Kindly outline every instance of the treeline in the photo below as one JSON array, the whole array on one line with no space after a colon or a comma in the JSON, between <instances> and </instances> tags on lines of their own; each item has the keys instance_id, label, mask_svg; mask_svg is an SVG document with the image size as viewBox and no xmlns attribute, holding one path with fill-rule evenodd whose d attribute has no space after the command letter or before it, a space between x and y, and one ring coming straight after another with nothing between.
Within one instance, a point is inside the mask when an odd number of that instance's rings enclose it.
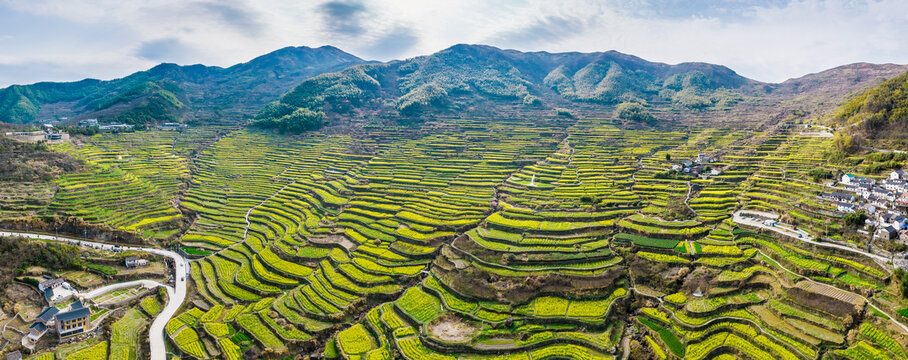
<instances>
[{"instance_id":1,"label":"treeline","mask_svg":"<svg viewBox=\"0 0 908 360\"><path fill-rule=\"evenodd\" d=\"M0 237L0 268L13 271L19 276L30 266L39 266L51 270L76 270L85 268L85 261L81 259L81 253L77 246L66 244L53 244L40 241L17 237Z\"/></svg>"},{"instance_id":2,"label":"treeline","mask_svg":"<svg viewBox=\"0 0 908 360\"><path fill-rule=\"evenodd\" d=\"M842 151L849 141L854 142L861 139L874 140L876 146L888 146L904 149L908 148L908 94L908 72L886 81L851 100L837 110L833 120L846 128L838 132L848 133L839 138L836 145ZM849 150L855 150L853 145Z\"/></svg>"},{"instance_id":3,"label":"treeline","mask_svg":"<svg viewBox=\"0 0 908 360\"><path fill-rule=\"evenodd\" d=\"M72 172L81 168L80 163L69 155L49 149L45 142L41 141L32 143L16 141L5 137L0 137L0 181L31 182L52 180L57 174Z\"/></svg>"},{"instance_id":4,"label":"treeline","mask_svg":"<svg viewBox=\"0 0 908 360\"><path fill-rule=\"evenodd\" d=\"M324 114L322 111L313 111L307 108L298 108L279 102L274 102L265 106L256 117L251 124L254 126L266 129L276 129L283 133L287 133L296 134L320 128L323 124Z\"/></svg>"}]
</instances>

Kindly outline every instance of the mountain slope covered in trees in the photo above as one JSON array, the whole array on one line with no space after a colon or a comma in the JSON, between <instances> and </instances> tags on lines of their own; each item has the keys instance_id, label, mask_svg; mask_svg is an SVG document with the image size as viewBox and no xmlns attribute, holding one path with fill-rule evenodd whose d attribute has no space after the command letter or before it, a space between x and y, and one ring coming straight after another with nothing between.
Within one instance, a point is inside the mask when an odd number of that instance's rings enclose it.
<instances>
[{"instance_id":1,"label":"mountain slope covered in trees","mask_svg":"<svg viewBox=\"0 0 908 360\"><path fill-rule=\"evenodd\" d=\"M872 146L885 147L890 147L904 150L908 149L908 73L903 73L855 97L843 105L834 116L833 120L835 124L842 127L838 136L841 150L848 150L862 142L853 138L865 139L873 142Z\"/></svg>"},{"instance_id":2,"label":"mountain slope covered in trees","mask_svg":"<svg viewBox=\"0 0 908 360\"><path fill-rule=\"evenodd\" d=\"M337 71L354 64L363 63L362 59L329 46L319 48L299 47L287 47L256 58L248 62L226 68L198 65L183 66L167 63L118 79L107 81L88 79L76 82L55 83L46 82L29 85L16 85L0 90L0 121L11 123L26 123L63 117L78 118L96 117L103 122L141 123L183 120L212 120L220 122L236 122L256 113L267 102L276 98L306 78L323 73Z\"/></svg>"},{"instance_id":3,"label":"mountain slope covered in trees","mask_svg":"<svg viewBox=\"0 0 908 360\"><path fill-rule=\"evenodd\" d=\"M730 106L758 89L759 83L741 76L724 66L701 63L685 63L674 65L650 62L637 57L613 51L592 53L557 53L505 50L483 45L456 45L435 54L382 64L366 64L354 66L337 73L323 74L307 80L264 109L257 117L257 123L266 127L289 128L294 120L306 120L308 125L319 123L311 120L330 114L349 114L355 109L393 112L407 117L427 112L452 113L478 108L477 104L521 104L532 107L580 103L601 106L612 106L625 102L666 104L691 109L706 109Z\"/></svg>"}]
</instances>

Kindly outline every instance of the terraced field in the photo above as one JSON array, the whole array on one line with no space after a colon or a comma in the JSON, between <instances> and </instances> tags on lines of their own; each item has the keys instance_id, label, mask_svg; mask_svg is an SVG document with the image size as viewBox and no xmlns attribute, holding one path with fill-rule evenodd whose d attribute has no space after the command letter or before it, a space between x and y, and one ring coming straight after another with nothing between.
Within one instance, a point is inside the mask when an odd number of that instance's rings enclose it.
<instances>
[{"instance_id":1,"label":"terraced field","mask_svg":"<svg viewBox=\"0 0 908 360\"><path fill-rule=\"evenodd\" d=\"M89 172L64 177L51 209L151 238L173 239L196 257L190 273L197 302L167 325L167 334L184 357L240 359L248 350L264 358L318 352L334 359L613 359L630 350L660 358L840 359L905 358L906 333L887 315L907 306L896 296L889 267L846 252L836 253L773 233L762 233L731 222L732 213L741 209L771 212L816 236L842 239L841 216L815 196L825 188L807 180L810 169L829 166L816 155L831 139L801 137L782 130L767 134L721 129L658 132L620 129L608 119L542 119L537 121L448 119L414 128L388 126L368 128L367 135L312 134L293 138L246 130L211 129L178 135L154 133L98 136L85 146L63 148L90 163ZM709 153L714 174L695 176L667 172L675 163ZM143 302L141 309L152 314L159 304ZM210 139L201 146L187 139Z\"/></svg>"}]
</instances>

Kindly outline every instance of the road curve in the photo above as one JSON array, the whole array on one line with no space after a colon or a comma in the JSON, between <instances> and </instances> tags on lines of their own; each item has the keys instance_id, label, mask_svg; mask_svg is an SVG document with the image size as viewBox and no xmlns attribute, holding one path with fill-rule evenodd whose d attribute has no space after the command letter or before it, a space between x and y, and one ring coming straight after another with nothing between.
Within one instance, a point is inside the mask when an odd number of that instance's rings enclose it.
<instances>
[{"instance_id":1,"label":"road curve","mask_svg":"<svg viewBox=\"0 0 908 360\"><path fill-rule=\"evenodd\" d=\"M804 237L798 237L797 233L778 227L768 226L761 222L747 219L741 216L741 213L760 213L751 211L736 211L733 216L733 222L746 225L770 230L787 236L813 245L824 247L833 248L862 255L883 263L884 264L891 259L879 255L866 252L846 246L825 242L818 242L813 240L814 237L808 234ZM778 217L778 215L770 214L775 216ZM766 214L770 213L762 213Z\"/></svg>"},{"instance_id":2,"label":"road curve","mask_svg":"<svg viewBox=\"0 0 908 360\"><path fill-rule=\"evenodd\" d=\"M97 288L85 293L80 293L79 296L83 298L91 299L115 290L125 289L141 285L147 288L154 288L160 286L166 286L151 280L135 280L126 282L112 284Z\"/></svg>"},{"instance_id":3,"label":"road curve","mask_svg":"<svg viewBox=\"0 0 908 360\"><path fill-rule=\"evenodd\" d=\"M189 261L177 253L162 249L122 246L123 250L141 251L171 258L175 265L174 279L175 287L164 285L167 292L169 301L152 323L149 333L149 339L151 354L151 360L166 360L165 329L166 325L185 301L187 293L187 286L186 279L189 274L190 265ZM43 234L0 231L0 236L11 237L15 236L43 240L66 242L77 245L92 247L97 249L110 251L114 250L114 245Z\"/></svg>"}]
</instances>

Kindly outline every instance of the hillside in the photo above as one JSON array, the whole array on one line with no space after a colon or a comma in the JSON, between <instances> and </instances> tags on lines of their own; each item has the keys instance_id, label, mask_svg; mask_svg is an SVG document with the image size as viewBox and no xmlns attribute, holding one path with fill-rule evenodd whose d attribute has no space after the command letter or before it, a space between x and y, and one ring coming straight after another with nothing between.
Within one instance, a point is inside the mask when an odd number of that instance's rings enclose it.
<instances>
[{"instance_id":1,"label":"hillside","mask_svg":"<svg viewBox=\"0 0 908 360\"><path fill-rule=\"evenodd\" d=\"M282 97L280 101L265 108L258 116L259 123L271 127L285 127L291 116L297 119L338 115L345 116L353 114L352 110L390 112L405 116L414 116L429 112L437 114L454 114L481 108L491 113L500 106L524 105L530 108L549 108L574 104L588 104L610 108L622 102L665 105L690 110L706 110L730 106L757 90L758 82L743 77L723 66L700 63L685 63L674 65L652 62L618 52L576 53L520 52L481 45L456 45L437 53L385 64L367 64L352 67L337 73L325 74L306 80ZM302 117L293 115L298 108L317 113Z\"/></svg>"},{"instance_id":2,"label":"hillside","mask_svg":"<svg viewBox=\"0 0 908 360\"><path fill-rule=\"evenodd\" d=\"M276 98L306 78L323 73L337 71L353 64L363 63L362 59L329 46L319 48L299 47L287 47L256 58L250 61L226 68L198 65L183 66L167 63L118 79L107 81L88 79L76 82L60 83L46 82L29 85L16 85L0 90L0 121L12 123L28 123L33 121L65 117L76 118L97 118L103 122L113 121L136 124L151 122L183 120L216 120L220 122L236 122L254 114L267 102Z\"/></svg>"},{"instance_id":3,"label":"hillside","mask_svg":"<svg viewBox=\"0 0 908 360\"><path fill-rule=\"evenodd\" d=\"M867 91L852 99L837 110L832 121L837 125L845 128L841 131L846 133L852 137L856 137L870 141L872 146L905 150L908 149L908 73L903 73Z\"/></svg>"}]
</instances>

